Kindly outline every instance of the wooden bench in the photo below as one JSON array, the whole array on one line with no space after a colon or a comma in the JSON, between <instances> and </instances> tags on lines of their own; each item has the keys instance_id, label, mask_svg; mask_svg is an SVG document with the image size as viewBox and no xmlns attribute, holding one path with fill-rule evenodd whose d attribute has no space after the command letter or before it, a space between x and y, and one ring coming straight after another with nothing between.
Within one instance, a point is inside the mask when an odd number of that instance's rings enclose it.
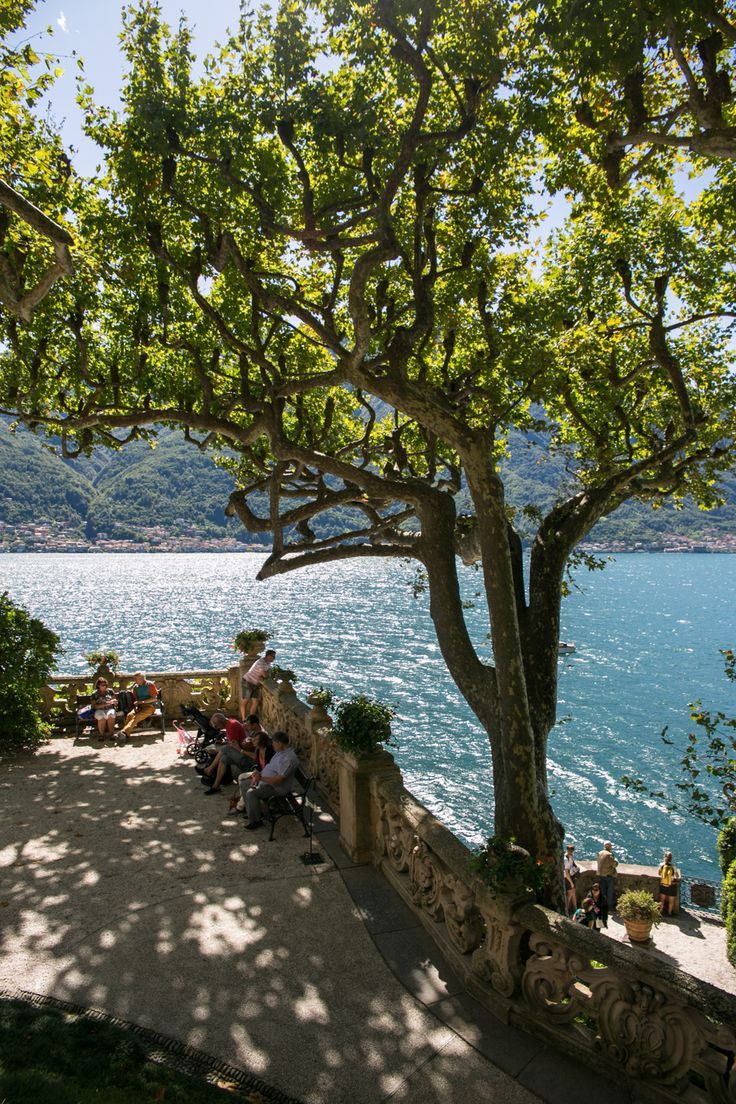
<instances>
[{"instance_id":1,"label":"wooden bench","mask_svg":"<svg viewBox=\"0 0 736 1104\"><path fill-rule=\"evenodd\" d=\"M303 826L305 838L310 836L310 827L307 823L305 814L308 807L308 794L314 780L298 767L294 775L295 780L301 788L301 792L293 792L286 795L274 795L267 800L265 817L270 823L270 829L269 842L274 840L275 827L278 820L285 816L295 816Z\"/></svg>"},{"instance_id":2,"label":"wooden bench","mask_svg":"<svg viewBox=\"0 0 736 1104\"><path fill-rule=\"evenodd\" d=\"M153 713L147 718L143 724L132 731L140 733L151 729L165 733L165 707L161 691L158 691L156 707ZM78 695L76 699L75 712L75 735L78 739L87 727L91 727L96 735L97 732L97 723L93 716L88 719L79 716L79 710L92 703L92 694ZM119 725L126 715L124 710L116 710L116 725Z\"/></svg>"}]
</instances>

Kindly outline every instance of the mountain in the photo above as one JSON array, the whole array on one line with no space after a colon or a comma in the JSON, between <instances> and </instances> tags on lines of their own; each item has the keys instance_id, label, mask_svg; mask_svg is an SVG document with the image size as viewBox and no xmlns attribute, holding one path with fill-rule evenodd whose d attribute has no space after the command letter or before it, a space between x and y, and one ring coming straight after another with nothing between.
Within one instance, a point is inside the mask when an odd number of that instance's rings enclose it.
<instances>
[{"instance_id":1,"label":"mountain","mask_svg":"<svg viewBox=\"0 0 736 1104\"><path fill-rule=\"evenodd\" d=\"M95 491L89 481L80 474L66 466L56 453L50 451L33 435L24 431L12 434L7 423L0 421L0 521L10 525L40 521L55 521L75 532L83 533L90 502Z\"/></svg>"},{"instance_id":2,"label":"mountain","mask_svg":"<svg viewBox=\"0 0 736 1104\"><path fill-rule=\"evenodd\" d=\"M8 423L0 420L0 532L4 547L16 547L19 537L24 548L50 547L48 533L35 533L38 526L50 527L50 531L85 543L105 539L133 541L133 546L159 546L162 542L192 539L251 543L255 541L235 519L225 519L224 508L233 487L232 476L173 430L162 430L154 448L146 441L136 441L118 451L98 449L90 456L66 461L34 435L22 429L12 433ZM680 510L670 503L656 510L645 504L629 503L596 527L591 540L610 547L659 546L678 537L695 545L716 546L736 535L736 473L731 473L722 480L727 505L707 513L686 502ZM543 511L551 506L560 483L569 478L562 460L547 453L543 441L516 434L511 438L504 473L509 503L518 508L531 503ZM340 532L346 524L362 524L356 512L345 509L331 512L312 526L320 536ZM470 509L467 493L461 491L459 509ZM265 500L255 508L265 513Z\"/></svg>"}]
</instances>

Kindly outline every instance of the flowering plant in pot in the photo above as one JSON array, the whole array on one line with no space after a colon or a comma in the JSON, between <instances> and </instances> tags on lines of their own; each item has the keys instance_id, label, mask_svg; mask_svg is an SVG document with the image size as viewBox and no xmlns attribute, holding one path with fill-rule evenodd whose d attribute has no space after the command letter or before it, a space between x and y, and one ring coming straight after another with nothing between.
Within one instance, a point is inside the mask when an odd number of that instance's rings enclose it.
<instances>
[{"instance_id":1,"label":"flowering plant in pot","mask_svg":"<svg viewBox=\"0 0 736 1104\"><path fill-rule=\"evenodd\" d=\"M649 939L652 926L657 926L661 921L661 914L659 906L652 894L644 890L630 890L623 893L618 899L616 907L620 917L624 922L629 939L633 942L645 942Z\"/></svg>"},{"instance_id":2,"label":"flowering plant in pot","mask_svg":"<svg viewBox=\"0 0 736 1104\"><path fill-rule=\"evenodd\" d=\"M236 650L240 651L244 654L248 654L252 652L260 649L260 645L268 641L271 635L268 631L260 629L252 629L250 630L243 630L236 635L233 642Z\"/></svg>"},{"instance_id":3,"label":"flowering plant in pot","mask_svg":"<svg viewBox=\"0 0 736 1104\"><path fill-rule=\"evenodd\" d=\"M339 747L359 758L369 756L380 750L382 745L391 744L391 720L395 715L396 710L362 694L339 703L335 710L335 719L332 734Z\"/></svg>"},{"instance_id":4,"label":"flowering plant in pot","mask_svg":"<svg viewBox=\"0 0 736 1104\"><path fill-rule=\"evenodd\" d=\"M85 655L86 661L93 670L103 667L107 667L111 671L115 671L120 663L120 657L118 653L111 649L106 649L102 651L91 651Z\"/></svg>"}]
</instances>

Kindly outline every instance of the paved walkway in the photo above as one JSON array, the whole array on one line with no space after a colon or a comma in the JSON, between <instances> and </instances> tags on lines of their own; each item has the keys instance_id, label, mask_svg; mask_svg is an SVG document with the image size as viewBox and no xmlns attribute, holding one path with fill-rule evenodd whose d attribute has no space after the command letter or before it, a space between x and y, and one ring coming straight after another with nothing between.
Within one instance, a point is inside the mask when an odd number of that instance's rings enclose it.
<instances>
[{"instance_id":1,"label":"paved walkway","mask_svg":"<svg viewBox=\"0 0 736 1104\"><path fill-rule=\"evenodd\" d=\"M323 815L316 826L320 845L332 860L311 868L300 862L306 843L295 821L281 821L271 845L265 832L247 833L240 818L227 818L224 796L205 797L189 762L177 762L173 738L143 738L125 747L104 747L84 741L55 740L34 757L3 765L0 780L0 987L30 990L94 1007L177 1038L247 1070L290 1095L315 1104L355 1104L495 1101L501 1104L565 1103L594 1092L597 1104L623 1101L623 1093L525 1034L503 1025L468 997L415 918L372 868L351 866L339 848L334 823Z\"/></svg>"}]
</instances>

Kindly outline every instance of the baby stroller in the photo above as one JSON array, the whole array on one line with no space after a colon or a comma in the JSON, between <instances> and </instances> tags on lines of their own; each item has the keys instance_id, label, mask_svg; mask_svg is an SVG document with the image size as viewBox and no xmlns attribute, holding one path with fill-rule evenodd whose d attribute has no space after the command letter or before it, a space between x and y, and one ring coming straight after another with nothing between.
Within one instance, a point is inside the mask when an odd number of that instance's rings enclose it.
<instances>
[{"instance_id":1,"label":"baby stroller","mask_svg":"<svg viewBox=\"0 0 736 1104\"><path fill-rule=\"evenodd\" d=\"M184 756L194 758L198 764L206 763L211 757L216 747L225 742L224 738L220 730L214 728L205 714L195 706L183 705L182 709L185 719L193 722L197 729L196 735L191 736L183 727L181 723L175 722L181 746L180 753Z\"/></svg>"}]
</instances>

